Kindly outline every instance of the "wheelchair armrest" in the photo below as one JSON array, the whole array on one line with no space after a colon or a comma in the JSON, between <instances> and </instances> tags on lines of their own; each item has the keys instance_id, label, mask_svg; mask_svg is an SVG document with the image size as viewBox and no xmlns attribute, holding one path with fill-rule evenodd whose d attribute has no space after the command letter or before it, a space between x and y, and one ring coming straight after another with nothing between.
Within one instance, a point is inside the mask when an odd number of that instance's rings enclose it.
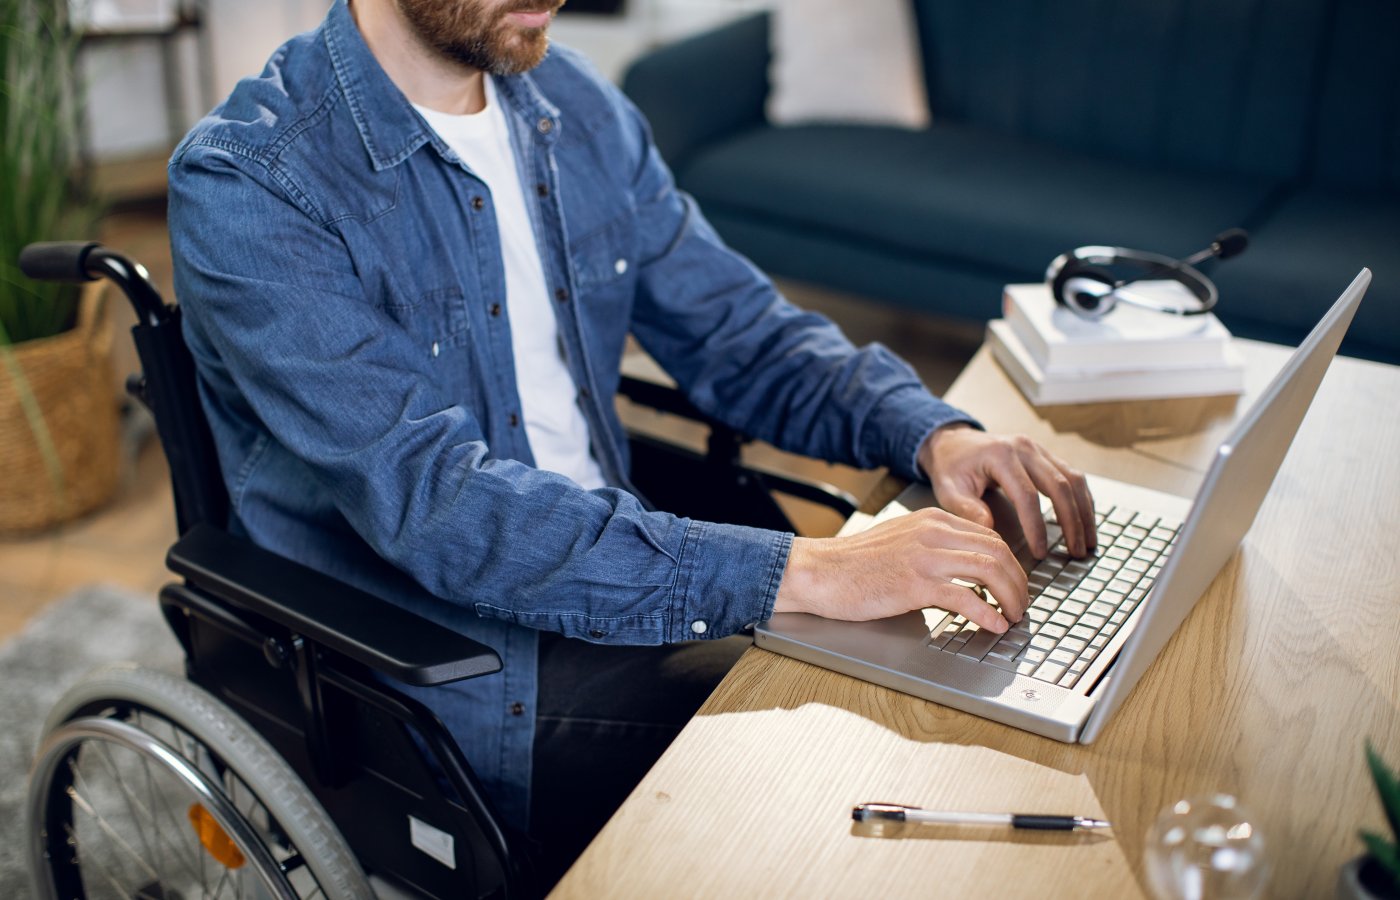
<instances>
[{"instance_id":1,"label":"wheelchair armrest","mask_svg":"<svg viewBox=\"0 0 1400 900\"><path fill-rule=\"evenodd\" d=\"M497 654L486 646L391 603L206 524L195 525L168 551L167 568L219 599L265 617L296 632L308 640L405 683L420 686L434 685L497 672L503 667Z\"/></svg>"},{"instance_id":2,"label":"wheelchair armrest","mask_svg":"<svg viewBox=\"0 0 1400 900\"><path fill-rule=\"evenodd\" d=\"M634 403L662 412L709 424L715 420L699 411L676 386L624 373L620 378L618 393Z\"/></svg>"}]
</instances>

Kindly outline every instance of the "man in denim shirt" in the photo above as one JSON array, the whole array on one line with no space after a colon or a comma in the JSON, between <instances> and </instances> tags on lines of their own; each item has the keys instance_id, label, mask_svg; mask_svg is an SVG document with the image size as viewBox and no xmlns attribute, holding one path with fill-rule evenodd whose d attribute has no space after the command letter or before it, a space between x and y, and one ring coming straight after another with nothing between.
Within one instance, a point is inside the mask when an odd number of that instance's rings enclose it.
<instances>
[{"instance_id":1,"label":"man in denim shirt","mask_svg":"<svg viewBox=\"0 0 1400 900\"><path fill-rule=\"evenodd\" d=\"M648 695L678 650L582 644L711 646L782 609L864 620L938 604L1001 632L1004 616L951 578L986 583L1012 621L1026 608L1025 576L995 532L980 495L994 483L1008 492L1039 555L1047 551L1037 492L1051 496L1072 552L1084 553L1093 540L1091 501L1082 476L1029 441L988 436L963 414L929 395L906 365L878 346L855 350L828 321L790 306L759 271L724 246L689 198L677 191L635 108L573 52L548 44L544 31L558 0L338 0L319 29L291 40L186 137L170 163L170 224L186 332L232 503L230 528L269 548L402 604L497 649L504 672L426 692L509 824L529 828L538 709L552 665L540 657L541 633L559 634L546 643L574 677L591 666L626 674ZM828 540L682 519L647 509L629 490L626 442L612 403L629 330L702 411L784 449L916 479L928 474L945 509L904 517L854 537ZM568 475L536 465L545 430L526 431L560 391L539 388L540 372L567 389L549 445ZM447 134L494 109L500 129L473 146ZM496 147L513 163L515 180L481 176ZM704 693L659 702L681 723ZM609 756L590 745L572 756L603 769ZM603 698L626 711L627 696ZM537 791L535 819L548 814Z\"/></svg>"}]
</instances>

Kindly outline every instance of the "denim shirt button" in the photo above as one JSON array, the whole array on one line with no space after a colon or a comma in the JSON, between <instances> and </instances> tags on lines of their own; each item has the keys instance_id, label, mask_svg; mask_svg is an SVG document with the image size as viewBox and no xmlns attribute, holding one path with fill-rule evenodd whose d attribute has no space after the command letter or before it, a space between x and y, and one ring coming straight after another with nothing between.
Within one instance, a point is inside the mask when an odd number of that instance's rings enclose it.
<instances>
[{"instance_id":1,"label":"denim shirt button","mask_svg":"<svg viewBox=\"0 0 1400 900\"><path fill-rule=\"evenodd\" d=\"M560 302L568 302L569 294L566 288L561 287L556 289L555 294L556 299Z\"/></svg>"},{"instance_id":2,"label":"denim shirt button","mask_svg":"<svg viewBox=\"0 0 1400 900\"><path fill-rule=\"evenodd\" d=\"M548 197L549 193L549 190L547 185L543 183L539 183L536 187L537 192L539 197L544 198Z\"/></svg>"},{"instance_id":3,"label":"denim shirt button","mask_svg":"<svg viewBox=\"0 0 1400 900\"><path fill-rule=\"evenodd\" d=\"M476 196L471 199L471 205L473 209L479 211L483 209L485 205L484 197Z\"/></svg>"},{"instance_id":4,"label":"denim shirt button","mask_svg":"<svg viewBox=\"0 0 1400 900\"><path fill-rule=\"evenodd\" d=\"M551 119L545 117L538 120L537 125L538 131L542 134L549 134L554 127Z\"/></svg>"},{"instance_id":5,"label":"denim shirt button","mask_svg":"<svg viewBox=\"0 0 1400 900\"><path fill-rule=\"evenodd\" d=\"M691 623L691 631L697 635L703 635L708 629L708 624L703 620L696 620Z\"/></svg>"},{"instance_id":6,"label":"denim shirt button","mask_svg":"<svg viewBox=\"0 0 1400 900\"><path fill-rule=\"evenodd\" d=\"M625 274L628 268L628 264L626 260L621 258L615 261L614 267L616 274L620 275Z\"/></svg>"},{"instance_id":7,"label":"denim shirt button","mask_svg":"<svg viewBox=\"0 0 1400 900\"><path fill-rule=\"evenodd\" d=\"M519 424L519 416L515 413L511 413L508 420L511 427L517 427Z\"/></svg>"},{"instance_id":8,"label":"denim shirt button","mask_svg":"<svg viewBox=\"0 0 1400 900\"><path fill-rule=\"evenodd\" d=\"M606 636L606 633L603 631L594 629L589 631L589 636L595 639L600 639Z\"/></svg>"},{"instance_id":9,"label":"denim shirt button","mask_svg":"<svg viewBox=\"0 0 1400 900\"><path fill-rule=\"evenodd\" d=\"M438 342L433 342L431 349L431 354L434 358L439 357L440 347Z\"/></svg>"},{"instance_id":10,"label":"denim shirt button","mask_svg":"<svg viewBox=\"0 0 1400 900\"><path fill-rule=\"evenodd\" d=\"M509 709L510 715L517 716L523 715L525 708L523 703L517 701L517 702L512 703Z\"/></svg>"},{"instance_id":11,"label":"denim shirt button","mask_svg":"<svg viewBox=\"0 0 1400 900\"><path fill-rule=\"evenodd\" d=\"M497 317L501 314L502 308L500 303L493 303L490 308L489 312L492 317Z\"/></svg>"}]
</instances>

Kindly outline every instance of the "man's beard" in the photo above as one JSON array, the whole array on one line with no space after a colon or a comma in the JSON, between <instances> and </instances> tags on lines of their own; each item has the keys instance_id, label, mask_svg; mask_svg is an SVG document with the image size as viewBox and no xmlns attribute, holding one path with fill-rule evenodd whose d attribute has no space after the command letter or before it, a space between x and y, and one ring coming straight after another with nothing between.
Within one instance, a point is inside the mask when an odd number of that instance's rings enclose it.
<instances>
[{"instance_id":1,"label":"man's beard","mask_svg":"<svg viewBox=\"0 0 1400 900\"><path fill-rule=\"evenodd\" d=\"M465 66L497 75L517 74L531 69L540 63L549 48L546 28L527 28L507 23L506 18L510 12L531 12L557 9L564 0L514 0L498 5L488 0L397 0L399 7L410 25L424 43L448 58Z\"/></svg>"}]
</instances>

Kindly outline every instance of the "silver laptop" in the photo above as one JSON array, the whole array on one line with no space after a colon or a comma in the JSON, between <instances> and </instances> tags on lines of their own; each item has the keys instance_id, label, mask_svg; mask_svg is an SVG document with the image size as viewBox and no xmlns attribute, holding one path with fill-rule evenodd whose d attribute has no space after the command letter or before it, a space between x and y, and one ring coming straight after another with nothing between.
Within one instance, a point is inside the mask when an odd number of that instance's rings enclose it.
<instances>
[{"instance_id":1,"label":"silver laptop","mask_svg":"<svg viewBox=\"0 0 1400 900\"><path fill-rule=\"evenodd\" d=\"M1243 539L1274 479L1295 434L1372 278L1369 270L1362 270L1218 449L1194 501L1092 475L1088 476L1098 511L1098 548L1093 556L1079 561L1067 556L1048 501L1043 501L1053 551L1041 562L1031 557L1008 502L993 503L997 527L1027 569L1032 601L1025 617L1002 636L981 630L961 617L933 608L873 622L842 622L799 613L781 613L756 628L754 641L760 647L1064 742L1092 743ZM916 484L904 492L868 524L934 504L929 488Z\"/></svg>"}]
</instances>

